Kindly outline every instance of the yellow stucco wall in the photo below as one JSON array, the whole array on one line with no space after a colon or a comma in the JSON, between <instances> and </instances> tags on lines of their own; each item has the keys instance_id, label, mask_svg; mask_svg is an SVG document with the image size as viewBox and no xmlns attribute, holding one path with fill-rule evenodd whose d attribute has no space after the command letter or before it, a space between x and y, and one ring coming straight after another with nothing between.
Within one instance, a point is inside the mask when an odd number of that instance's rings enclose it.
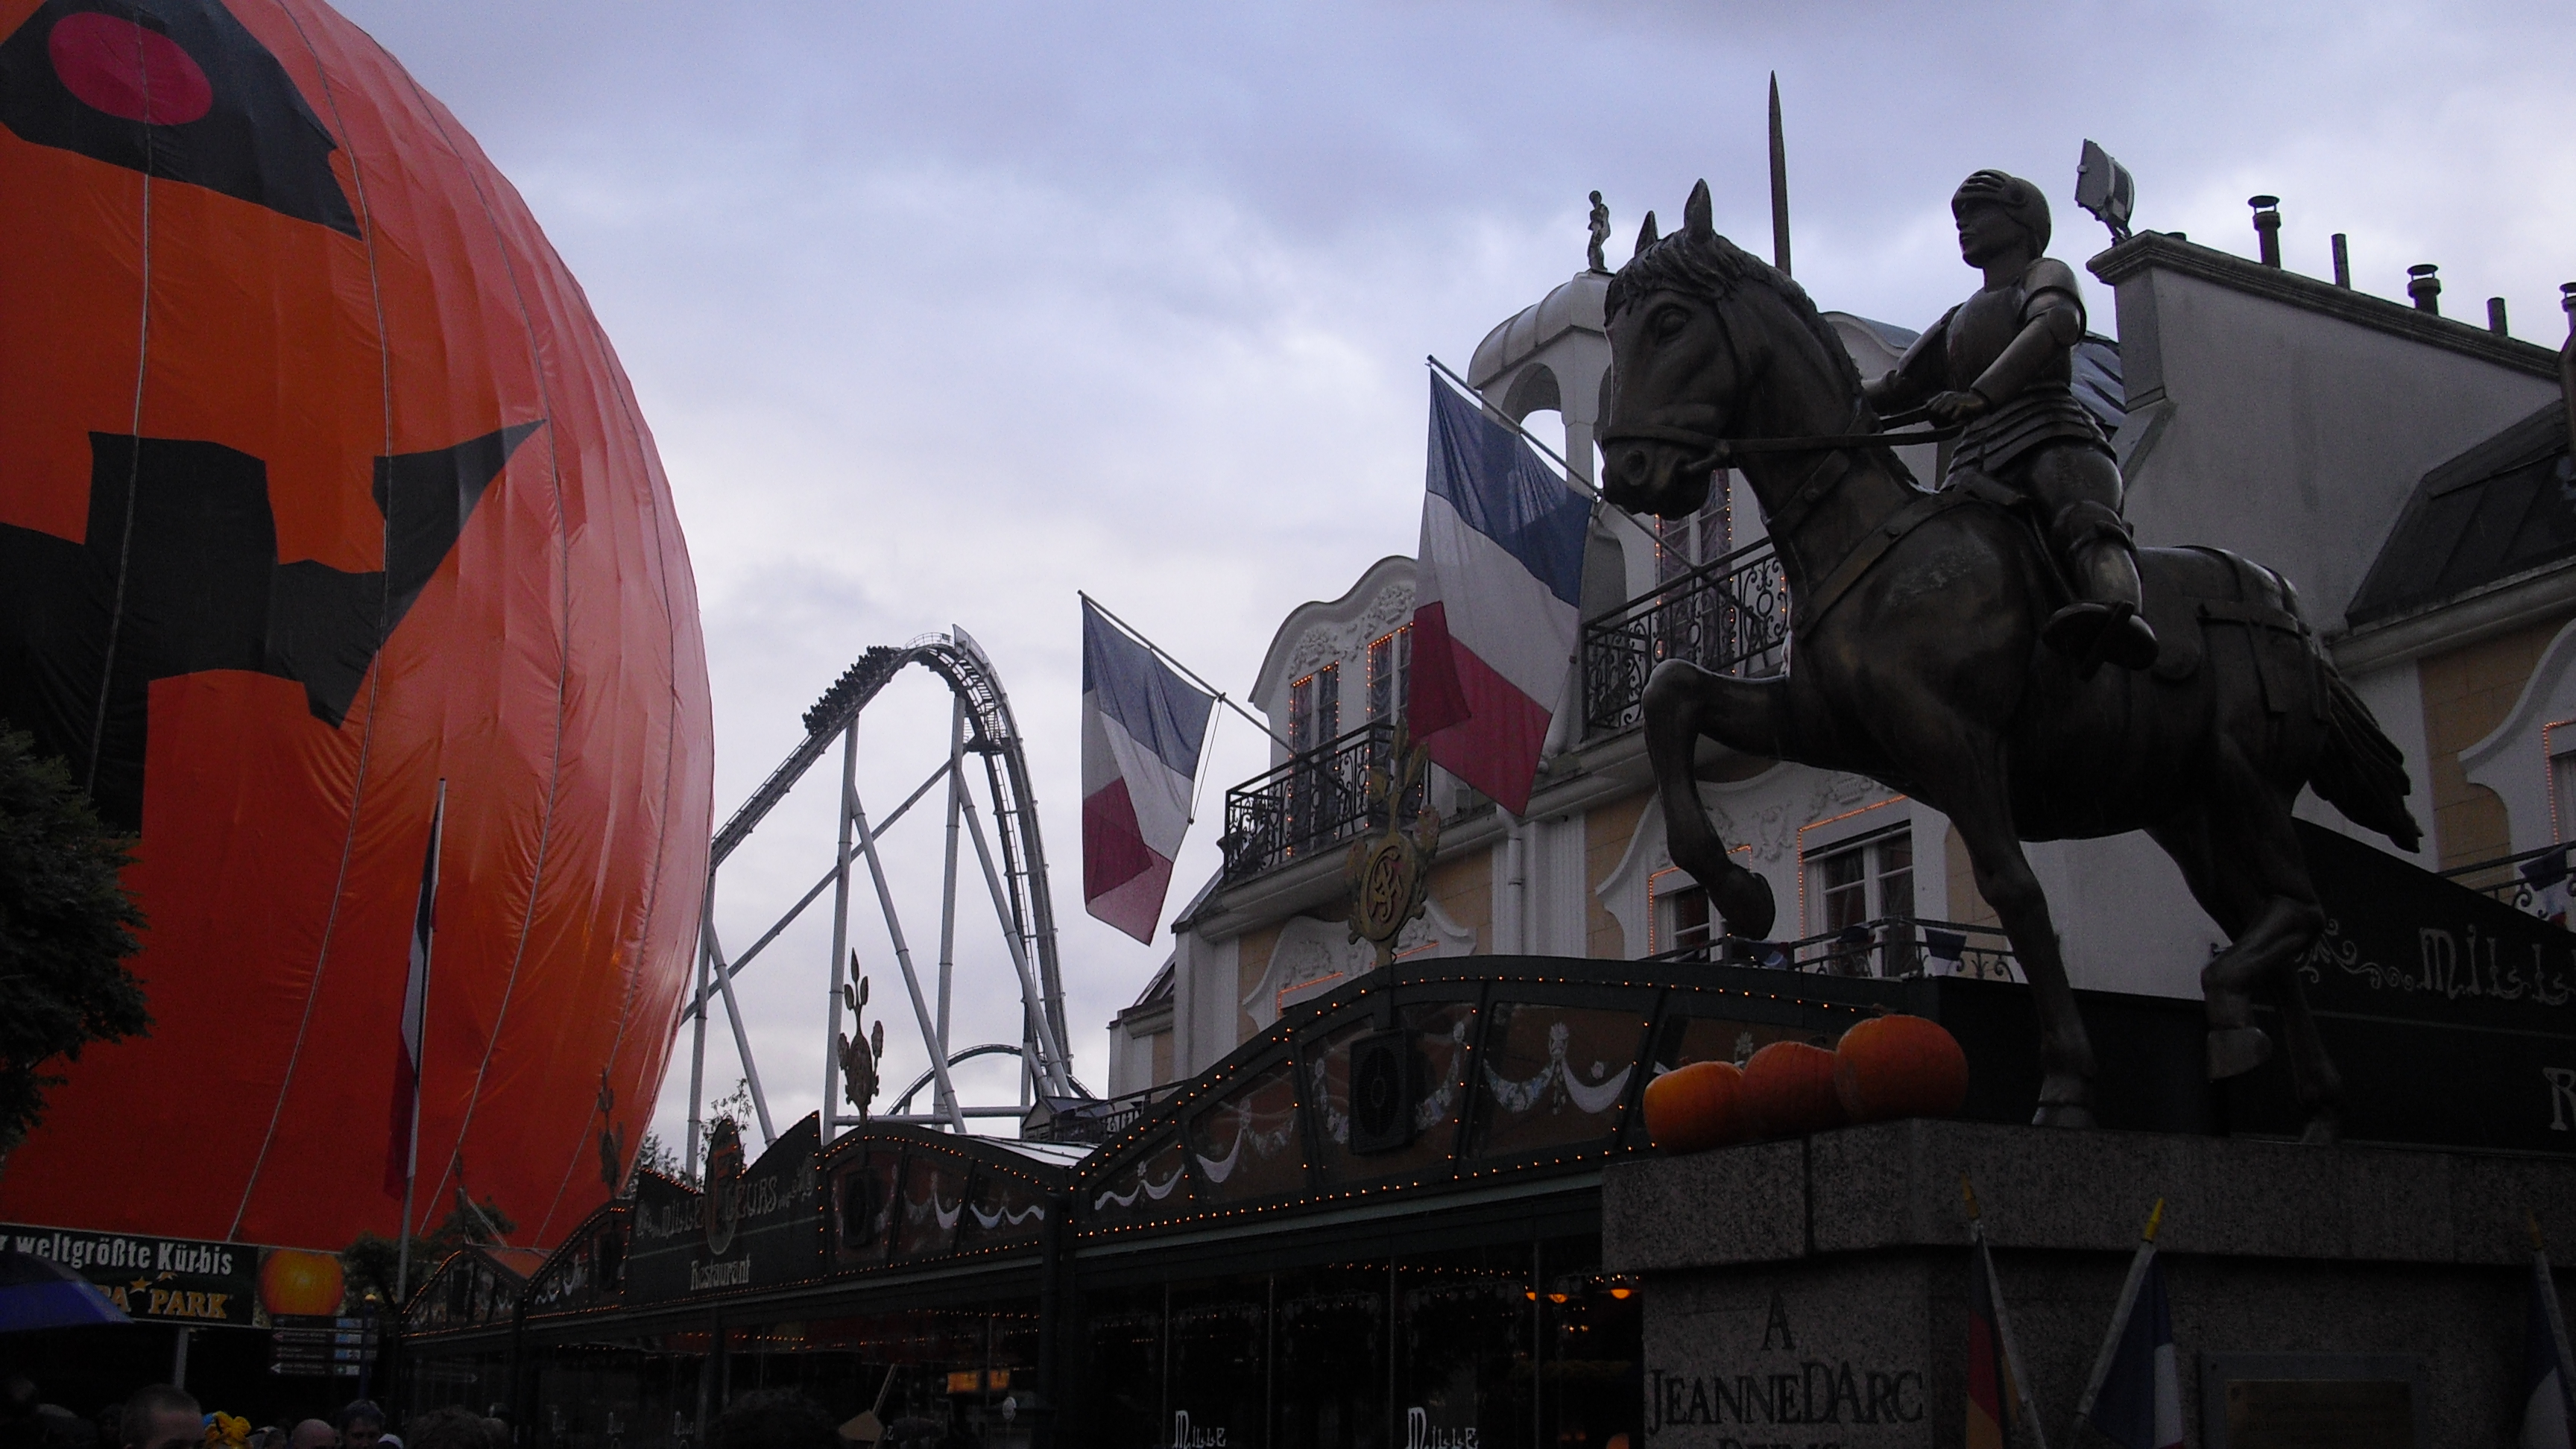
<instances>
[{"instance_id":1,"label":"yellow stucco wall","mask_svg":"<svg viewBox=\"0 0 2576 1449\"><path fill-rule=\"evenodd\" d=\"M1622 928L1606 907L1598 891L1620 863L1636 831L1652 792L1642 792L1590 811L1586 818L1587 955L1596 958L1624 958L1632 954Z\"/></svg>"},{"instance_id":2,"label":"yellow stucco wall","mask_svg":"<svg viewBox=\"0 0 2576 1449\"><path fill-rule=\"evenodd\" d=\"M2418 661L2431 779L2427 783L2441 865L2446 869L2511 853L2506 808L2493 792L2466 779L2458 754L2494 731L2517 702L2542 653L2567 621L2562 614L2449 652L2427 656Z\"/></svg>"}]
</instances>

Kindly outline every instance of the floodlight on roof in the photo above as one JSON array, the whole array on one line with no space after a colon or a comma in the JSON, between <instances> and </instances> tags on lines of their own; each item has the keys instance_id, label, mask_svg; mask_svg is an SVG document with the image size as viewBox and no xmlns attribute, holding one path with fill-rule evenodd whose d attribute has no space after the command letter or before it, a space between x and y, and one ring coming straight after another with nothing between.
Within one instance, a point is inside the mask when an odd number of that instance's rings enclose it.
<instances>
[{"instance_id":1,"label":"floodlight on roof","mask_svg":"<svg viewBox=\"0 0 2576 1449\"><path fill-rule=\"evenodd\" d=\"M2088 139L2083 142L2075 198L2079 206L2098 218L2110 231L2115 245L2130 238L2134 199L2134 177L2094 140Z\"/></svg>"}]
</instances>

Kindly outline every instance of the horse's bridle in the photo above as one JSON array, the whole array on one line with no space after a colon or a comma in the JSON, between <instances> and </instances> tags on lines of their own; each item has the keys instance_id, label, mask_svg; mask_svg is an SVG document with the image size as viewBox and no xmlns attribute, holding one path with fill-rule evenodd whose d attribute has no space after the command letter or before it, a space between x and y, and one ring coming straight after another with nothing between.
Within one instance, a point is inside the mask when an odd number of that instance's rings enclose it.
<instances>
[{"instance_id":1,"label":"horse's bridle","mask_svg":"<svg viewBox=\"0 0 2576 1449\"><path fill-rule=\"evenodd\" d=\"M1901 446L1952 439L1964 432L1964 424L1931 427L1917 432L1847 433L1747 439L1727 438L1713 431L1639 422L1602 435L1598 443L1605 451L1627 441L1673 443L1705 450L1675 470L1686 473L1712 472L1746 455L1809 452L1826 453L1787 499L1773 522L1775 536L1788 540L1848 469L1839 470L1829 479L1824 472L1847 449ZM1760 379L1747 376L1739 348L1723 311L1713 306L1709 310L1724 337L1735 377L1741 379L1737 393ZM1883 422L1901 427L1928 420L1928 412L1918 407L1892 415ZM1858 426L1868 411L1865 399L1854 400L1851 426Z\"/></svg>"}]
</instances>

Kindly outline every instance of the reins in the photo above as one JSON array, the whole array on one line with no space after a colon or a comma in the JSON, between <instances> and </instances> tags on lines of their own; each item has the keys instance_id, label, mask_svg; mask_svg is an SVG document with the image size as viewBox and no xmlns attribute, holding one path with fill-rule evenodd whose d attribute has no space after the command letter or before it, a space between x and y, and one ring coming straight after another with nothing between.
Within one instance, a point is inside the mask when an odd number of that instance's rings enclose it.
<instances>
[{"instance_id":1,"label":"reins","mask_svg":"<svg viewBox=\"0 0 2576 1449\"><path fill-rule=\"evenodd\" d=\"M1959 437L1965 425L1938 426L1914 432L1843 433L1748 439L1727 439L1712 436L1704 431L1640 423L1603 436L1601 443L1606 447L1630 440L1673 442L1706 448L1710 467L1730 466L1730 459L1738 455L1822 451L1883 446L1894 447L1945 441ZM1929 418L1923 409L1914 409L1893 415L1885 421L1896 427L1906 427Z\"/></svg>"},{"instance_id":2,"label":"reins","mask_svg":"<svg viewBox=\"0 0 2576 1449\"><path fill-rule=\"evenodd\" d=\"M1852 451L1948 441L1963 434L1966 424L1938 425L1911 432L1842 433L1730 440L1706 431L1639 422L1601 435L1599 445L1606 450L1628 440L1666 442L1709 450L1684 464L1682 471L1696 472L1730 466L1743 455L1823 453L1797 487L1768 509L1768 532L1776 542L1791 546L1806 521L1852 472ZM1712 310L1726 346L1738 394L1760 380L1758 373L1748 374L1735 334L1722 307ZM1830 573L1839 577L1854 562L1863 573L1885 547L1871 550L1869 535ZM1901 428L1929 421L1928 409L1912 408L1892 414L1881 423ZM1881 523L1904 520L1897 537L1934 511L1911 512L1909 503ZM1834 588L1824 607L1829 607L1857 578L1857 571ZM1851 422L1856 425L1867 414L1866 400L1854 397Z\"/></svg>"}]
</instances>

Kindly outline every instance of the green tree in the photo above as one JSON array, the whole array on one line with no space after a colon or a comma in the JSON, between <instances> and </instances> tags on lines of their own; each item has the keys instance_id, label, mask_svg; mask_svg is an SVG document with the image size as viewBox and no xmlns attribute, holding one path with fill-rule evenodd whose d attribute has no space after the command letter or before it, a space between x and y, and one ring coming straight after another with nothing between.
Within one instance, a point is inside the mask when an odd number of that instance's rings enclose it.
<instances>
[{"instance_id":1,"label":"green tree","mask_svg":"<svg viewBox=\"0 0 2576 1449\"><path fill-rule=\"evenodd\" d=\"M500 1242L518 1226L490 1199L471 1205L460 1190L448 1216L429 1233L411 1238L408 1288L416 1292L450 1254L466 1245L489 1246ZM399 1270L399 1244L395 1238L363 1232L340 1254L349 1295L355 1300L392 1304Z\"/></svg>"},{"instance_id":2,"label":"green tree","mask_svg":"<svg viewBox=\"0 0 2576 1449\"><path fill-rule=\"evenodd\" d=\"M647 1129L641 1137L637 1153L621 1192L632 1195L635 1175L649 1168L676 1181L686 1181L681 1156L662 1141L657 1132Z\"/></svg>"},{"instance_id":3,"label":"green tree","mask_svg":"<svg viewBox=\"0 0 2576 1449\"><path fill-rule=\"evenodd\" d=\"M0 722L0 1163L42 1120L46 1093L65 1079L45 1069L59 1061L77 1061L85 1044L144 1034L151 1027L143 988L123 962L140 948L134 933L144 919L118 881L132 842L104 827L62 760L36 755L31 737Z\"/></svg>"}]
</instances>

